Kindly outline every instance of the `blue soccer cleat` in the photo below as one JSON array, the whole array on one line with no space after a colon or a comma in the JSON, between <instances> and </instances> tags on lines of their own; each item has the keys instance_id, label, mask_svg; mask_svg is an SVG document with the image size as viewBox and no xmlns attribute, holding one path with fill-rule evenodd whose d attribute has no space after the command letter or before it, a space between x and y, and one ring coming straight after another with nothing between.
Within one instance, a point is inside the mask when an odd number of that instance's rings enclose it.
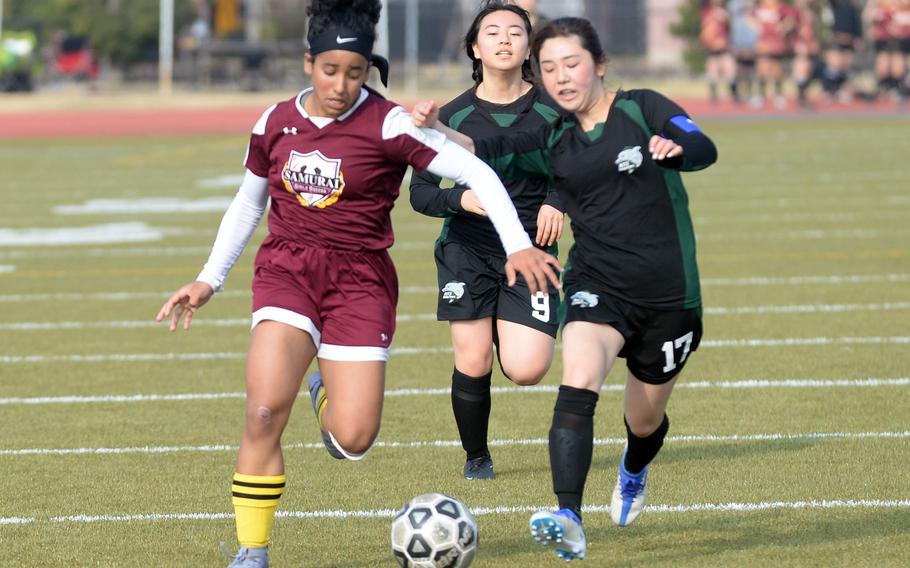
<instances>
[{"instance_id":1,"label":"blue soccer cleat","mask_svg":"<svg viewBox=\"0 0 910 568\"><path fill-rule=\"evenodd\" d=\"M346 459L336 446L328 432L323 429L321 417L321 411L324 407L326 403L326 395L321 376L320 371L315 371L307 379L309 393L311 397L312 404L314 411L324 444L328 452L333 458L340 459Z\"/></svg>"},{"instance_id":2,"label":"blue soccer cleat","mask_svg":"<svg viewBox=\"0 0 910 568\"><path fill-rule=\"evenodd\" d=\"M630 525L639 515L644 507L647 492L646 481L648 470L647 466L637 474L631 474L625 470L625 452L620 462L617 482L612 495L610 510L611 516L615 524L621 527Z\"/></svg>"},{"instance_id":3,"label":"blue soccer cleat","mask_svg":"<svg viewBox=\"0 0 910 568\"><path fill-rule=\"evenodd\" d=\"M269 568L269 562L268 547L241 547L228 568Z\"/></svg>"},{"instance_id":4,"label":"blue soccer cleat","mask_svg":"<svg viewBox=\"0 0 910 568\"><path fill-rule=\"evenodd\" d=\"M551 543L556 543L555 553L559 558L568 562L575 559L583 560L586 552L586 538L580 518L570 509L561 509L555 512L547 511L541 511L533 514L529 523L531 535L535 541L542 545L547 546Z\"/></svg>"}]
</instances>

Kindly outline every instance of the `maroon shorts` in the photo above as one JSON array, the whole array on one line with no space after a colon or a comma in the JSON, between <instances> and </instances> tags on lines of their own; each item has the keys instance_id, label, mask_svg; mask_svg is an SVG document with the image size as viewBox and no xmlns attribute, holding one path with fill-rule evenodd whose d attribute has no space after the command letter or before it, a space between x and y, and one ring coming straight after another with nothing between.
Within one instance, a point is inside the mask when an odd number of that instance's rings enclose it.
<instances>
[{"instance_id":1,"label":"maroon shorts","mask_svg":"<svg viewBox=\"0 0 910 568\"><path fill-rule=\"evenodd\" d=\"M312 336L320 358L347 361L387 360L389 347L395 330L398 283L395 267L387 251L369 252L354 252L302 246L269 235L263 242L256 258L253 282L253 326L264 320L278 321L306 331Z\"/></svg>"}]
</instances>

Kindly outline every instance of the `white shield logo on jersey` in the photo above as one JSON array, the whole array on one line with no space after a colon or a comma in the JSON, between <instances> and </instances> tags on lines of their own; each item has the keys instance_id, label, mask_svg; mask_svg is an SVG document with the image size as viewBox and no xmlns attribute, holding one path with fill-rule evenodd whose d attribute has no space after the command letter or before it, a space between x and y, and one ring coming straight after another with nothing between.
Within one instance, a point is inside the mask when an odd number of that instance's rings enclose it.
<instances>
[{"instance_id":1,"label":"white shield logo on jersey","mask_svg":"<svg viewBox=\"0 0 910 568\"><path fill-rule=\"evenodd\" d=\"M587 291L579 291L571 296L571 305L583 308L592 308L598 305L599 299L597 295Z\"/></svg>"},{"instance_id":2,"label":"white shield logo on jersey","mask_svg":"<svg viewBox=\"0 0 910 568\"><path fill-rule=\"evenodd\" d=\"M327 158L317 150L306 154L292 151L289 158L282 171L282 180L287 191L295 195L302 205L323 208L336 202L344 190L344 180L341 168L341 160Z\"/></svg>"},{"instance_id":3,"label":"white shield logo on jersey","mask_svg":"<svg viewBox=\"0 0 910 568\"><path fill-rule=\"evenodd\" d=\"M641 151L641 146L634 146L636 147L626 148L619 153L615 161L618 167L618 172L626 172L630 174L640 167L643 161L643 157Z\"/></svg>"},{"instance_id":4,"label":"white shield logo on jersey","mask_svg":"<svg viewBox=\"0 0 910 568\"><path fill-rule=\"evenodd\" d=\"M466 284L464 282L450 281L442 289L442 298L450 303L450 304L462 298L465 292L465 288Z\"/></svg>"}]
</instances>

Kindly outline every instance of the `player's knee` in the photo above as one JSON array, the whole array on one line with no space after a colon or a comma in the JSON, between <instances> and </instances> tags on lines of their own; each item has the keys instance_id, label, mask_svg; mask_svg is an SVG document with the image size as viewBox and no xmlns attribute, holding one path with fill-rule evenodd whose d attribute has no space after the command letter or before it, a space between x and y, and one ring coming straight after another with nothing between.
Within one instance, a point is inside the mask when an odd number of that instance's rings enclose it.
<instances>
[{"instance_id":1,"label":"player's knee","mask_svg":"<svg viewBox=\"0 0 910 568\"><path fill-rule=\"evenodd\" d=\"M267 405L254 405L249 408L247 412L247 428L253 432L261 432L273 430L280 421L274 408Z\"/></svg>"},{"instance_id":2,"label":"player's knee","mask_svg":"<svg viewBox=\"0 0 910 568\"><path fill-rule=\"evenodd\" d=\"M532 367L512 365L503 364L503 372L514 384L521 386L529 386L538 384L545 375L547 371L547 367Z\"/></svg>"},{"instance_id":3,"label":"player's knee","mask_svg":"<svg viewBox=\"0 0 910 568\"><path fill-rule=\"evenodd\" d=\"M331 432L337 445L348 454L357 455L367 452L372 446L378 434L378 429L369 427L356 427L352 428L345 428L337 432Z\"/></svg>"},{"instance_id":4,"label":"player's knee","mask_svg":"<svg viewBox=\"0 0 910 568\"><path fill-rule=\"evenodd\" d=\"M458 370L471 377L481 377L489 373L492 368L493 360L493 354L492 349L488 351L480 350L467 353L457 353L455 365Z\"/></svg>"}]
</instances>

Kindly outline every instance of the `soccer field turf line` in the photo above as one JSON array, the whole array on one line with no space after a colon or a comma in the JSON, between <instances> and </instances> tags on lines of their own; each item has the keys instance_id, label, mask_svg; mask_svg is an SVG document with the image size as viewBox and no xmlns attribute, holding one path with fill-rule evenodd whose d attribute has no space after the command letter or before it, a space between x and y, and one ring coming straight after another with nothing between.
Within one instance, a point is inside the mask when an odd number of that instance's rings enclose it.
<instances>
[{"instance_id":1,"label":"soccer field turf line","mask_svg":"<svg viewBox=\"0 0 910 568\"><path fill-rule=\"evenodd\" d=\"M694 381L684 380L675 385L674 389L764 389L787 388L862 388L904 386L910 385L910 377L896 378L826 379L749 379L734 381ZM36 405L59 404L124 403L240 399L244 399L247 393L241 392L211 393L151 394L41 397L14 397L0 398L0 405ZM558 392L558 385L530 385L529 386L491 387L491 394L533 394ZM394 389L385 391L385 398L416 396L429 396L450 395L450 388L431 388L427 389ZM622 392L625 386L621 384L606 384L601 387L601 392ZM310 393L300 392L298 398L308 398Z\"/></svg>"},{"instance_id":2,"label":"soccer field turf line","mask_svg":"<svg viewBox=\"0 0 910 568\"><path fill-rule=\"evenodd\" d=\"M164 361L198 361L228 359L241 359L247 356L247 352L214 352L172 353L136 353L45 355L0 355L0 364L49 363L145 362ZM698 348L746 348L869 345L893 345L910 344L910 336L882 336L850 337L837 337L775 338L749 338L702 341ZM452 353L452 346L438 347L400 347L390 349L390 356L401 356Z\"/></svg>"},{"instance_id":3,"label":"soccer field turf line","mask_svg":"<svg viewBox=\"0 0 910 568\"><path fill-rule=\"evenodd\" d=\"M728 278L703 278L700 283L705 287L735 287L752 286L757 287L819 285L837 285L879 283L898 283L910 281L910 273L888 273L883 274L823 275L797 276L763 276ZM0 294L0 303L64 301L131 301L149 299L167 299L174 291L111 291L109 292L74 293L62 293ZM436 294L439 290L434 286L401 286L400 294ZM216 294L221 298L248 298L252 293L248 290L227 290Z\"/></svg>"},{"instance_id":4,"label":"soccer field turf line","mask_svg":"<svg viewBox=\"0 0 910 568\"><path fill-rule=\"evenodd\" d=\"M653 513L683 513L706 512L719 513L752 512L769 510L822 509L894 508L899 509L910 508L910 500L859 499L855 500L837 500L781 501L748 503L736 502L721 503L669 504L646 505L642 512ZM73 515L44 518L30 517L0 517L0 527L26 524L45 523L80 524L97 523L220 520L233 519L235 515L228 513L179 513L175 514L106 515ZM299 519L392 518L398 509L363 510L276 511L276 518ZM551 508L550 504L503 506L495 507L472 507L471 512L476 516L525 514ZM589 514L609 513L609 505L584 505L582 511Z\"/></svg>"},{"instance_id":5,"label":"soccer field turf line","mask_svg":"<svg viewBox=\"0 0 910 568\"><path fill-rule=\"evenodd\" d=\"M758 315L828 313L840 313L862 311L894 311L910 309L910 302L892 302L888 303L856 304L816 304L709 307L704 309L704 313L710 315ZM16 322L0 323L0 331L44 331L127 328L127 329L164 327L166 323L150 320L111 320L105 321ZM194 320L193 326L226 327L249 327L251 319L247 318L213 319L198 318ZM419 314L397 314L396 321L400 323L436 321L438 317L433 312Z\"/></svg>"},{"instance_id":6,"label":"soccer field turf line","mask_svg":"<svg viewBox=\"0 0 910 568\"><path fill-rule=\"evenodd\" d=\"M773 442L825 440L904 439L910 438L910 431L886 431L884 432L830 432L714 435L685 435L669 436L665 439L666 443L707 443L752 442L756 441ZM54 455L77 455L100 456L126 454L152 454L236 452L240 446L221 444L190 446L166 446L46 448L0 449L0 457L13 457ZM436 448L461 448L461 440L439 440L421 441L376 441L371 448L401 449ZM545 438L528 438L524 439L493 439L488 442L489 447L545 446L549 441ZM324 443L291 443L282 445L282 450L324 450ZM622 446L627 442L626 438L594 438L594 446Z\"/></svg>"}]
</instances>

